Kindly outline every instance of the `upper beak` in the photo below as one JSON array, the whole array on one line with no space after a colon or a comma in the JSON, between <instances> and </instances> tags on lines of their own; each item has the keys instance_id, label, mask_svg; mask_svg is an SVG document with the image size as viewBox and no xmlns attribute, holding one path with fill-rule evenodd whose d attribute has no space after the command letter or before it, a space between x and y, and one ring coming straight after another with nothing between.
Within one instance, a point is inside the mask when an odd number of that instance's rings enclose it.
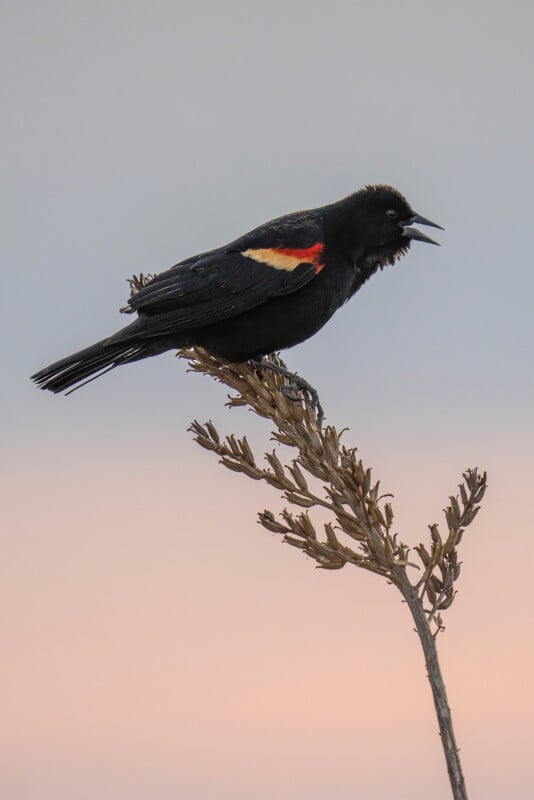
<instances>
[{"instance_id":1,"label":"upper beak","mask_svg":"<svg viewBox=\"0 0 534 800\"><path fill-rule=\"evenodd\" d=\"M412 225L416 223L433 227L444 230L441 226L415 213L408 221L408 222L402 225L403 235L408 238L426 242L439 246L439 243L433 240L425 234L412 226Z\"/></svg>"}]
</instances>

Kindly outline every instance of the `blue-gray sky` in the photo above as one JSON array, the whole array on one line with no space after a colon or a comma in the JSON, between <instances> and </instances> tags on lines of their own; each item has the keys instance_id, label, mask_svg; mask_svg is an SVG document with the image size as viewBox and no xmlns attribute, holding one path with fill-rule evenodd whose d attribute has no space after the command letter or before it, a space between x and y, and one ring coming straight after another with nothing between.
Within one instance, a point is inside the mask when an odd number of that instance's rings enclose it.
<instances>
[{"instance_id":1,"label":"blue-gray sky","mask_svg":"<svg viewBox=\"0 0 534 800\"><path fill-rule=\"evenodd\" d=\"M104 465L127 451L134 470L135 458L165 450L167 470L191 460L193 448L185 431L193 416L230 421L222 406L225 392L192 375L169 354L120 369L65 399L37 391L27 378L33 371L114 331L125 322L118 312L128 294L126 280L132 273L159 271L194 252L215 247L267 219L298 208L324 205L368 183L387 182L401 189L416 210L445 226L440 249L417 243L400 263L375 277L315 338L286 354L288 363L319 387L330 421L349 425L361 449L402 494L406 516L422 501L438 511L458 476L443 484L442 465L457 464L458 472L474 461L493 469L494 512L505 515L514 464L530 470L534 435L532 210L534 111L532 96L532 3L329 2L213 3L117 2L26 2L4 7L1 33L1 197L3 446L7 467L16 462L19 487L44 486L46 469L97 485ZM20 499L12 507L8 544L14 531L32 532ZM26 565L15 544L9 580L23 587ZM50 778L47 797L80 796L75 778L64 795ZM40 493L45 533L58 510ZM80 465L85 456L96 466L89 476ZM70 532L77 516L73 508L63 523ZM73 601L67 587L59 605ZM178 785L171 780L168 795L175 796ZM132 786L117 799L134 797Z\"/></svg>"},{"instance_id":2,"label":"blue-gray sky","mask_svg":"<svg viewBox=\"0 0 534 800\"><path fill-rule=\"evenodd\" d=\"M399 187L419 211L447 227L441 251L418 245L396 268L376 277L319 337L290 354L290 363L321 384L346 414L357 399L358 413L366 415L417 412L432 426L443 416L466 415L490 431L496 422L523 427L532 396L532 371L525 366L532 347L531 201L533 108L531 98L530 5L395 3L271 4L261 9L248 4L117 3L109 4L30 3L11 8L3 28L3 265L10 291L3 294L10 435L63 423L63 414L82 416L86 430L106 428L129 396L132 404L158 402L162 426L176 407L160 398L182 395L186 414L206 392L167 357L117 372L67 402L38 395L24 377L45 363L107 334L124 323L116 313L127 293L125 278L136 271L159 271L192 252L221 244L265 219L296 208L325 204L369 182L387 182Z\"/></svg>"}]
</instances>

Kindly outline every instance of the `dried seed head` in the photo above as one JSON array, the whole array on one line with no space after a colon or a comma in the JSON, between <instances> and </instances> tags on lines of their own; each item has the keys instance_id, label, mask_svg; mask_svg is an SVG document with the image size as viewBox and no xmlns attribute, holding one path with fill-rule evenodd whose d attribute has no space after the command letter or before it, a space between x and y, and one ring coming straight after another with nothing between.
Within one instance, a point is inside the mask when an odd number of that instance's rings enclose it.
<instances>
[{"instance_id":1,"label":"dried seed head","mask_svg":"<svg viewBox=\"0 0 534 800\"><path fill-rule=\"evenodd\" d=\"M282 535L287 543L302 550L323 569L338 569L349 563L384 576L401 588L402 582L399 577L408 566L409 547L389 533L394 517L390 502L381 504L385 495L379 496L379 481L373 485L371 469L364 466L355 449L341 444L341 434L332 425L321 429L316 412L308 401L293 402L281 391L288 388L286 378L269 370L260 369L248 363L230 364L195 347L180 351L180 357L188 359L190 371L207 374L229 387L232 393L229 398L229 406L247 405L258 415L272 421L276 427L272 437L278 444L292 448L295 456L287 465L279 456L280 450L266 454L268 468L259 468L249 441L232 434L223 440L211 420L203 425L195 420L190 429L199 445L218 454L224 467L256 480L262 480L282 493L288 502L300 508L321 508L334 518L322 524L319 535L308 513L293 514L285 509L278 520L269 510L259 514L258 521L268 530ZM465 529L475 518L487 484L487 473L479 474L476 468L464 473L458 496L452 496L445 511L448 533L444 543L436 524L430 526L431 547L420 544L415 548L425 570L416 586L420 599L431 605L427 613L439 632L443 626L438 611L449 607L455 597L454 584L460 573L457 551ZM322 481L323 489L315 493L310 488L306 473ZM270 356L272 362L284 366L278 356ZM353 550L346 542L358 548Z\"/></svg>"},{"instance_id":2,"label":"dried seed head","mask_svg":"<svg viewBox=\"0 0 534 800\"><path fill-rule=\"evenodd\" d=\"M271 511L266 510L258 514L258 522L264 527L268 530L275 533L286 533L289 529L285 526L279 523L275 518Z\"/></svg>"}]
</instances>

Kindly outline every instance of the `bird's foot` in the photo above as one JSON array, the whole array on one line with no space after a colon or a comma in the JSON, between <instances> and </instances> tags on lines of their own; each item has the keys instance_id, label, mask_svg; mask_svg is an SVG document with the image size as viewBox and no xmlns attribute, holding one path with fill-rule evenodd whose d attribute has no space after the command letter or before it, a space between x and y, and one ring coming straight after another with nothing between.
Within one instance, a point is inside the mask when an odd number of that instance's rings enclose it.
<instances>
[{"instance_id":1,"label":"bird's foot","mask_svg":"<svg viewBox=\"0 0 534 800\"><path fill-rule=\"evenodd\" d=\"M289 383L281 387L282 394L288 399L294 402L300 402L303 394L308 396L313 409L316 413L318 427L321 428L324 417L324 413L317 390L307 381L303 378L287 369L274 361L262 359L251 359L250 363L259 370L264 369L268 369L288 379Z\"/></svg>"}]
</instances>

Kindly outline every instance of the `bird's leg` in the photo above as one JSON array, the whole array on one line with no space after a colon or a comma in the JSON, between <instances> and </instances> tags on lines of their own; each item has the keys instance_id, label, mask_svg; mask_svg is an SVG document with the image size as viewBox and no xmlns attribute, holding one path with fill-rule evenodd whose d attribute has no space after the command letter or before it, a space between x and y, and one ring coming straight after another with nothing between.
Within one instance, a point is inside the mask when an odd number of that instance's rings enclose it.
<instances>
[{"instance_id":1,"label":"bird's leg","mask_svg":"<svg viewBox=\"0 0 534 800\"><path fill-rule=\"evenodd\" d=\"M272 361L263 359L251 359L250 364L258 369L268 369L288 379L290 383L281 387L281 390L285 397L292 401L299 402L303 392L309 396L313 408L317 414L317 421L320 429L324 418L324 413L317 390L307 381L303 378L280 365Z\"/></svg>"}]
</instances>

